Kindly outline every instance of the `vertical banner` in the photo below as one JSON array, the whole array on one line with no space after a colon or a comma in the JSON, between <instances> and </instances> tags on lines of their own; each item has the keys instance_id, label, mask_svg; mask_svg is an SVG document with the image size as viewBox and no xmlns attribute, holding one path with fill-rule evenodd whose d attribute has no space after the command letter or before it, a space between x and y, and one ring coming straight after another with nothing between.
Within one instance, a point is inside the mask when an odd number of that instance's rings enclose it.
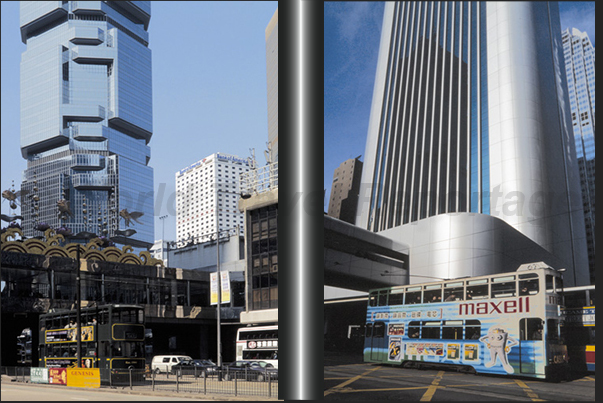
<instances>
[{"instance_id":1,"label":"vertical banner","mask_svg":"<svg viewBox=\"0 0 603 403\"><path fill-rule=\"evenodd\" d=\"M224 271L220 273L221 275L221 303L230 303L231 301L230 277L228 271Z\"/></svg>"},{"instance_id":2,"label":"vertical banner","mask_svg":"<svg viewBox=\"0 0 603 403\"><path fill-rule=\"evenodd\" d=\"M210 305L217 305L218 299L218 286L217 273L210 273Z\"/></svg>"}]
</instances>

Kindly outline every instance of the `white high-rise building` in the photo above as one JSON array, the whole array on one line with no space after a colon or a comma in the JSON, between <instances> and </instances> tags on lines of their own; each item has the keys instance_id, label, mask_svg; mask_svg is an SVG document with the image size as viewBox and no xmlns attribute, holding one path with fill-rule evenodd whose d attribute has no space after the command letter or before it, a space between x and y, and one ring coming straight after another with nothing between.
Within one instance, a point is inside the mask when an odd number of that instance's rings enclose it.
<instances>
[{"instance_id":1,"label":"white high-rise building","mask_svg":"<svg viewBox=\"0 0 603 403\"><path fill-rule=\"evenodd\" d=\"M177 239L178 243L194 241L201 242L206 241L217 232L216 222L220 231L225 231L231 229L235 232L238 225L240 235L244 233L244 214L239 211L238 204L240 195L239 186L239 175L249 170L249 164L247 159L221 153L215 153L192 164L176 173L177 215Z\"/></svg>"}]
</instances>

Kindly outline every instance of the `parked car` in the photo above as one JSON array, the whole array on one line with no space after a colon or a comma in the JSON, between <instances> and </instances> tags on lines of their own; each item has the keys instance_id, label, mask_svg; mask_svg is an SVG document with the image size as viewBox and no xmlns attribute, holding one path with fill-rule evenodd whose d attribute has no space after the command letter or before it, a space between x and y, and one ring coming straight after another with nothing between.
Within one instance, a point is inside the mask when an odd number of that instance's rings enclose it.
<instances>
[{"instance_id":1,"label":"parked car","mask_svg":"<svg viewBox=\"0 0 603 403\"><path fill-rule=\"evenodd\" d=\"M237 361L223 365L223 374L224 380L228 381L236 378L249 381L254 380L261 382L271 379L278 379L278 369L273 368L272 364L265 363L264 368L260 362L240 361Z\"/></svg>"},{"instance_id":2,"label":"parked car","mask_svg":"<svg viewBox=\"0 0 603 403\"><path fill-rule=\"evenodd\" d=\"M176 364L172 365L171 370L172 374L188 375L192 375L196 377L203 377L212 376L217 374L218 366L210 360L204 359L193 359L191 360L183 360Z\"/></svg>"},{"instance_id":3,"label":"parked car","mask_svg":"<svg viewBox=\"0 0 603 403\"><path fill-rule=\"evenodd\" d=\"M192 357L184 355L159 355L153 357L151 363L151 371L157 373L164 372L166 373L171 372L172 366L184 360L192 360Z\"/></svg>"},{"instance_id":4,"label":"parked car","mask_svg":"<svg viewBox=\"0 0 603 403\"><path fill-rule=\"evenodd\" d=\"M250 364L253 367L258 367L265 371L265 373L269 375L271 379L276 380L278 379L278 368L275 368L273 364L263 361L251 361Z\"/></svg>"}]
</instances>

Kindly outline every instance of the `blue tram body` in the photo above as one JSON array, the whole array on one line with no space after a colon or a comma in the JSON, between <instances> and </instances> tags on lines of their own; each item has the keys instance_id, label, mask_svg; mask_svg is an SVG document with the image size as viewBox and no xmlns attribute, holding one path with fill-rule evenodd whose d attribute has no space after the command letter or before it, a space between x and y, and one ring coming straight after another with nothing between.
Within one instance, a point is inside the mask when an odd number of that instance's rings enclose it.
<instances>
[{"instance_id":1,"label":"blue tram body","mask_svg":"<svg viewBox=\"0 0 603 403\"><path fill-rule=\"evenodd\" d=\"M558 298L553 288L548 291L546 281L552 282L557 277L553 270L538 273L534 268L530 273L482 277L473 279L390 288L371 291L367 313L364 358L365 362L399 365L447 364L481 373L547 378L555 370L562 370L567 363L567 350L562 337L562 318ZM480 283L482 287L482 295L471 294L471 288Z\"/></svg>"}]
</instances>

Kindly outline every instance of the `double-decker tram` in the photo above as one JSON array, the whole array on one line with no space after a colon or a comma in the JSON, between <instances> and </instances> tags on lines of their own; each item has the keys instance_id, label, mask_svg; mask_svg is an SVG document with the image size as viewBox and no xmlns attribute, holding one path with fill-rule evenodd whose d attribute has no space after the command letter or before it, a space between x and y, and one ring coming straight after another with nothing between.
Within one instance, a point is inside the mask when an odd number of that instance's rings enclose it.
<instances>
[{"instance_id":1,"label":"double-decker tram","mask_svg":"<svg viewBox=\"0 0 603 403\"><path fill-rule=\"evenodd\" d=\"M524 264L515 272L370 290L369 295L365 336L364 362L420 367L427 365L450 365L469 372L547 378L567 368L567 350L563 337L563 318L561 312L562 274L543 263Z\"/></svg>"},{"instance_id":2,"label":"double-decker tram","mask_svg":"<svg viewBox=\"0 0 603 403\"><path fill-rule=\"evenodd\" d=\"M578 372L595 372L595 285L588 286L565 288L564 293L565 308L564 311L566 328L566 335L570 366L573 371Z\"/></svg>"},{"instance_id":3,"label":"double-decker tram","mask_svg":"<svg viewBox=\"0 0 603 403\"><path fill-rule=\"evenodd\" d=\"M269 363L278 369L278 325L270 325L268 326L256 326L244 327L237 330L236 343L236 360L253 361L264 361Z\"/></svg>"},{"instance_id":4,"label":"double-decker tram","mask_svg":"<svg viewBox=\"0 0 603 403\"><path fill-rule=\"evenodd\" d=\"M101 382L107 382L109 375L112 371L103 371L103 369L116 370L145 369L144 348L145 337L144 314L144 308L136 305L113 304L82 308L80 317L82 366L89 368L101 368ZM77 324L78 318L76 310L63 310L40 315L39 324L40 333L39 354L39 367L73 367L77 365Z\"/></svg>"}]
</instances>

